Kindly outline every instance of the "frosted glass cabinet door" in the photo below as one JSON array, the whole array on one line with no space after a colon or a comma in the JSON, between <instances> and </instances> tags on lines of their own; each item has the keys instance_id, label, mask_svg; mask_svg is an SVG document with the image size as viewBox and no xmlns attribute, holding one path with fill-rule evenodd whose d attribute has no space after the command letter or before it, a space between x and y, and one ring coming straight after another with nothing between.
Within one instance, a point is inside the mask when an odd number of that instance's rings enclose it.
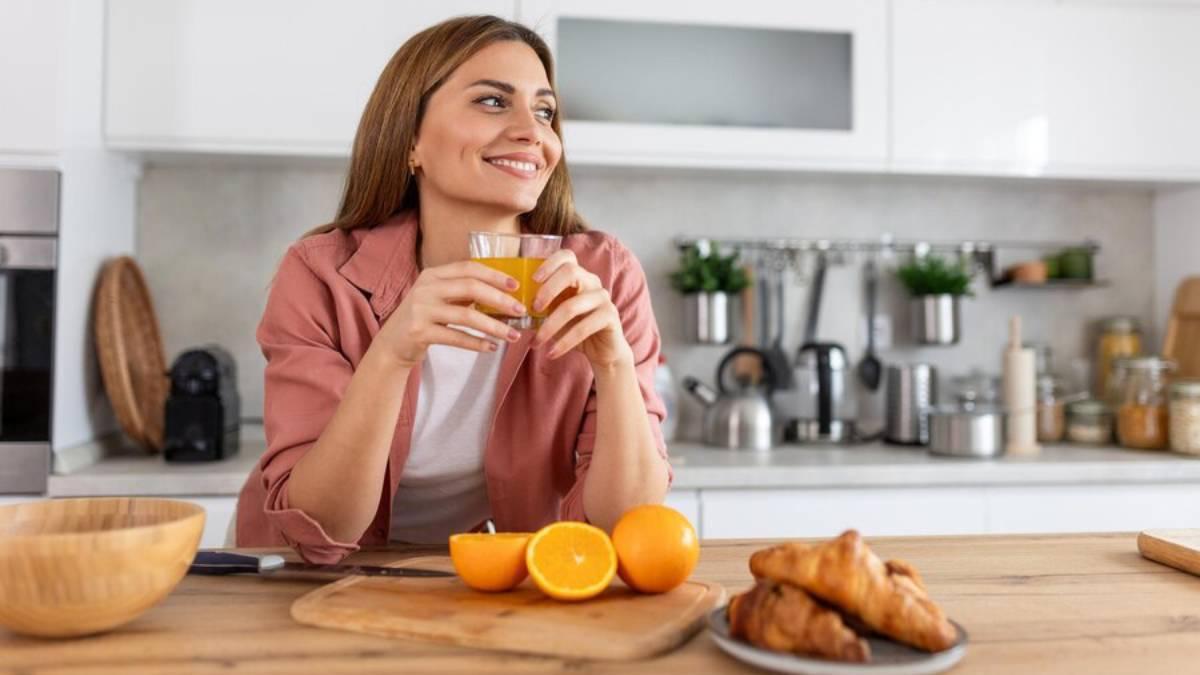
<instances>
[{"instance_id":1,"label":"frosted glass cabinet door","mask_svg":"<svg viewBox=\"0 0 1200 675\"><path fill-rule=\"evenodd\" d=\"M112 147L328 155L347 155L361 112L382 68L406 38L440 20L462 14L490 13L510 17L515 13L513 0L441 0L437 2L401 2L394 0L131 0L107 1L106 136Z\"/></svg>"},{"instance_id":2,"label":"frosted glass cabinet door","mask_svg":"<svg viewBox=\"0 0 1200 675\"><path fill-rule=\"evenodd\" d=\"M885 0L694 2L671 0L592 2L582 0L522 0L521 19L545 37L555 51L568 157L571 161L596 164L776 168L881 169L886 161L886 4Z\"/></svg>"},{"instance_id":3,"label":"frosted glass cabinet door","mask_svg":"<svg viewBox=\"0 0 1200 675\"><path fill-rule=\"evenodd\" d=\"M1111 178L1200 178L1200 8L1196 5L1123 2L1028 0L893 0L893 169L949 172Z\"/></svg>"}]
</instances>

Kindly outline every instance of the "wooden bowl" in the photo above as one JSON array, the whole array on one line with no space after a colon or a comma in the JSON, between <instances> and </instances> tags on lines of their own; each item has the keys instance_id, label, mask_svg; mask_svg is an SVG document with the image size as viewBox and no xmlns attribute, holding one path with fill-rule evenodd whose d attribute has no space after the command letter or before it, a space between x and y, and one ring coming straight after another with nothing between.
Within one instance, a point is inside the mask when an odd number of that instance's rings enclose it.
<instances>
[{"instance_id":1,"label":"wooden bowl","mask_svg":"<svg viewBox=\"0 0 1200 675\"><path fill-rule=\"evenodd\" d=\"M79 636L105 631L126 623L163 599L184 576L197 550L205 518L203 508L183 501L137 498L90 498L41 501L0 507L0 625L21 634L45 637Z\"/></svg>"}]
</instances>

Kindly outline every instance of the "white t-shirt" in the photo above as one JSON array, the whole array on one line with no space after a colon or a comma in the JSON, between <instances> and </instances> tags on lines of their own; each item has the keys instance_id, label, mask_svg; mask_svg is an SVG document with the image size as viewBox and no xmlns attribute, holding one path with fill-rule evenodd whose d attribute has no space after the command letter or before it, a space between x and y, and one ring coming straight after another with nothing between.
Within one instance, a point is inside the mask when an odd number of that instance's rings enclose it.
<instances>
[{"instance_id":1,"label":"white t-shirt","mask_svg":"<svg viewBox=\"0 0 1200 675\"><path fill-rule=\"evenodd\" d=\"M430 345L423 364L409 455L393 500L390 541L424 544L445 544L450 534L467 531L491 516L482 459L494 412L497 379L506 344L495 352L483 353L442 345Z\"/></svg>"}]
</instances>

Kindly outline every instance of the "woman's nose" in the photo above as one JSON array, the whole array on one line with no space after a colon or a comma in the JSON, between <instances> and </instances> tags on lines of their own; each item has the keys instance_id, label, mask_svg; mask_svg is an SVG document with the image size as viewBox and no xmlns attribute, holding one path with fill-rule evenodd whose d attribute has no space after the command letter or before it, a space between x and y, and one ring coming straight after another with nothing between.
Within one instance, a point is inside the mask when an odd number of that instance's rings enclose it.
<instances>
[{"instance_id":1,"label":"woman's nose","mask_svg":"<svg viewBox=\"0 0 1200 675\"><path fill-rule=\"evenodd\" d=\"M516 112L507 131L509 139L515 142L530 144L541 144L542 129L533 111Z\"/></svg>"}]
</instances>

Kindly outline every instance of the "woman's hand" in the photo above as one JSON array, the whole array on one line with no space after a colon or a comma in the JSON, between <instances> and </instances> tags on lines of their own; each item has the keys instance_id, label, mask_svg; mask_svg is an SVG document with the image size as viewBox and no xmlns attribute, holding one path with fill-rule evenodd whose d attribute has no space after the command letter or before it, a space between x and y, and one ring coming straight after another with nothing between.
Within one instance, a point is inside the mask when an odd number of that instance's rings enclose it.
<instances>
[{"instance_id":1,"label":"woman's hand","mask_svg":"<svg viewBox=\"0 0 1200 675\"><path fill-rule=\"evenodd\" d=\"M548 257L535 274L532 280L543 283L533 303L533 312L540 312L551 305L551 311L538 331L532 346L538 347L551 342L549 358L555 360L578 346L594 369L610 367L624 361L633 362L632 351L624 335L619 314L608 293L597 276L581 267L572 251L563 249Z\"/></svg>"},{"instance_id":2,"label":"woman's hand","mask_svg":"<svg viewBox=\"0 0 1200 675\"><path fill-rule=\"evenodd\" d=\"M515 342L521 337L518 331L476 309L475 305L485 305L518 317L526 314L524 306L506 293L519 287L516 279L474 261L463 261L423 270L410 291L386 321L375 341L385 346L402 367L411 368L423 361L427 348L434 344L448 345L479 352L496 352L497 343L486 338L477 337L447 326L451 324L471 328L501 341Z\"/></svg>"}]
</instances>

